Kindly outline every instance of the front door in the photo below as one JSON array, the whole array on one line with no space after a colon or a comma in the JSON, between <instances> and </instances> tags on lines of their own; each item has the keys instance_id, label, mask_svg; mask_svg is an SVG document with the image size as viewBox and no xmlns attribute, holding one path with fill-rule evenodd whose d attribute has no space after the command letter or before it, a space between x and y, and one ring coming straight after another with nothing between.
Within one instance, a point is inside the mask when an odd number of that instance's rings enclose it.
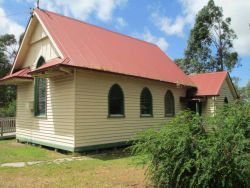
<instances>
[{"instance_id":1,"label":"front door","mask_svg":"<svg viewBox=\"0 0 250 188\"><path fill-rule=\"evenodd\" d=\"M189 101L188 104L188 108L192 111L200 114L199 115L203 114L202 113L202 102L200 102L197 100L194 101Z\"/></svg>"}]
</instances>

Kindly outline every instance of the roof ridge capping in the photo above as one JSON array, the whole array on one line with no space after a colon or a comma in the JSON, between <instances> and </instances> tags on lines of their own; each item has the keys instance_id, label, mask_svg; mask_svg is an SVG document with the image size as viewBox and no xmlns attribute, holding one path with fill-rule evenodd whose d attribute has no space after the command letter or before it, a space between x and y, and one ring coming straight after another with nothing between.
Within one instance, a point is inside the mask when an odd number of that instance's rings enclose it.
<instances>
[{"instance_id":1,"label":"roof ridge capping","mask_svg":"<svg viewBox=\"0 0 250 188\"><path fill-rule=\"evenodd\" d=\"M225 74L229 74L229 72L225 70L225 71L212 72L198 73L192 73L187 76L191 76L202 75L213 74L220 74L224 73Z\"/></svg>"}]
</instances>

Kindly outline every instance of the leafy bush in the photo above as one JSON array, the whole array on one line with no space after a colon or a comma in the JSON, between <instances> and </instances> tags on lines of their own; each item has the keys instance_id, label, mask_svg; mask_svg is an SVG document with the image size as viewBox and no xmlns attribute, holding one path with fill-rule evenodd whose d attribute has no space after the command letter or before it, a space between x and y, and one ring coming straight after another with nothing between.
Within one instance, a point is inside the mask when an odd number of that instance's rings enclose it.
<instances>
[{"instance_id":1,"label":"leafy bush","mask_svg":"<svg viewBox=\"0 0 250 188\"><path fill-rule=\"evenodd\" d=\"M215 128L222 128L227 127L231 128L233 132L237 133L239 130L243 131L246 138L250 139L250 102L246 103L239 103L228 105L224 108L220 109L213 119L212 117L210 124L212 124L216 125Z\"/></svg>"},{"instance_id":2,"label":"leafy bush","mask_svg":"<svg viewBox=\"0 0 250 188\"><path fill-rule=\"evenodd\" d=\"M16 113L16 103L14 100L12 101L7 105L3 108L1 109L0 110L0 117L15 117Z\"/></svg>"},{"instance_id":3,"label":"leafy bush","mask_svg":"<svg viewBox=\"0 0 250 188\"><path fill-rule=\"evenodd\" d=\"M249 179L250 175L249 166L249 156L246 151L249 144L249 138L246 137L246 127L249 126L249 106L241 105L239 107L235 106L229 106L222 110L221 113L206 121L199 116L190 112L182 112L174 119L168 123L160 131L148 130L139 135L138 139L132 147L132 154L139 156L140 161L147 165L147 176L156 187L245 187L249 186ZM209 132L207 132L204 125L209 126L214 125L216 128ZM237 112L237 115L230 117L228 116ZM240 113L239 108L242 110Z\"/></svg>"}]
</instances>

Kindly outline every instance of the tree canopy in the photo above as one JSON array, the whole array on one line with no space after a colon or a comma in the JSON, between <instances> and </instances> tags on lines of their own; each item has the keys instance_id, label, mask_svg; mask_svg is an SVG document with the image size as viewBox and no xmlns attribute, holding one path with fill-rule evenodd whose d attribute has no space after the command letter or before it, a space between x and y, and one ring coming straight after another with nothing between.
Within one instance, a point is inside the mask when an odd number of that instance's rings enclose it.
<instances>
[{"instance_id":1,"label":"tree canopy","mask_svg":"<svg viewBox=\"0 0 250 188\"><path fill-rule=\"evenodd\" d=\"M247 86L245 86L241 88L241 92L243 97L243 100L247 101L248 100L249 102L250 98L250 81L248 81L246 85Z\"/></svg>"},{"instance_id":2,"label":"tree canopy","mask_svg":"<svg viewBox=\"0 0 250 188\"><path fill-rule=\"evenodd\" d=\"M240 97L240 100L243 102L249 101L250 99L250 79L245 86L240 86L239 84L240 78L236 77L232 77L233 85L234 83L235 88L237 91Z\"/></svg>"},{"instance_id":3,"label":"tree canopy","mask_svg":"<svg viewBox=\"0 0 250 188\"><path fill-rule=\"evenodd\" d=\"M17 42L14 35L10 34L6 34L1 36L0 37L0 78L4 77L6 75L10 72L11 68L11 64L15 57L17 52L16 48L17 46ZM13 86L0 86L0 105L5 105L15 99L16 93L15 87Z\"/></svg>"},{"instance_id":4,"label":"tree canopy","mask_svg":"<svg viewBox=\"0 0 250 188\"><path fill-rule=\"evenodd\" d=\"M199 73L215 71L225 71L223 70L231 71L235 66L239 64L238 53L234 51L233 46L233 42L237 37L235 33L231 27L231 18L223 18L223 11L221 7L216 6L213 0L209 0L208 4L201 9L198 13L196 17L194 26L191 31L189 37L187 46L185 50L185 57L182 59L177 59L176 62L187 74L194 73Z\"/></svg>"}]
</instances>

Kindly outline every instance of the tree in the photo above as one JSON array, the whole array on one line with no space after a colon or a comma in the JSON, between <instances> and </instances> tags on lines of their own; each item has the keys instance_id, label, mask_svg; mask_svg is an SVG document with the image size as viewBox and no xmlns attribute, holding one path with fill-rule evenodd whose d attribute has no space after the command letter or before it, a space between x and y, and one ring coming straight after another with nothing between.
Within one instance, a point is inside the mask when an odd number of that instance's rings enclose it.
<instances>
[{"instance_id":1,"label":"tree","mask_svg":"<svg viewBox=\"0 0 250 188\"><path fill-rule=\"evenodd\" d=\"M238 77L231 77L233 84L236 90L239 95L239 100L241 101L245 101L246 97L244 91L244 87L240 87L239 84L240 78Z\"/></svg>"},{"instance_id":2,"label":"tree","mask_svg":"<svg viewBox=\"0 0 250 188\"><path fill-rule=\"evenodd\" d=\"M16 102L17 101L13 100L10 102L3 108L1 109L0 107L0 118L3 117L15 117L16 115Z\"/></svg>"},{"instance_id":3,"label":"tree","mask_svg":"<svg viewBox=\"0 0 250 188\"><path fill-rule=\"evenodd\" d=\"M243 87L241 88L242 92L243 98L245 101L249 101L250 97L250 82L249 80L245 87Z\"/></svg>"},{"instance_id":4,"label":"tree","mask_svg":"<svg viewBox=\"0 0 250 188\"><path fill-rule=\"evenodd\" d=\"M16 57L17 51L17 41L14 35L12 34L7 34L0 36L0 52L4 54L4 55L7 60L6 64L11 64L9 63L13 62L14 58Z\"/></svg>"},{"instance_id":5,"label":"tree","mask_svg":"<svg viewBox=\"0 0 250 188\"><path fill-rule=\"evenodd\" d=\"M19 39L18 44L19 42L19 46L20 46L23 40L25 33L24 32L20 35Z\"/></svg>"},{"instance_id":6,"label":"tree","mask_svg":"<svg viewBox=\"0 0 250 188\"><path fill-rule=\"evenodd\" d=\"M0 78L4 77L6 75L10 72L11 68L11 63L14 59L17 53L17 42L14 35L9 34L5 34L5 35L0 36ZM5 105L15 99L16 94L16 90L14 86L0 86L0 102L3 104L1 105Z\"/></svg>"},{"instance_id":7,"label":"tree","mask_svg":"<svg viewBox=\"0 0 250 188\"><path fill-rule=\"evenodd\" d=\"M192 64L191 63L187 63L184 58L178 58L174 60L176 64L177 64L180 69L181 69L187 74L193 73L192 70Z\"/></svg>"},{"instance_id":8,"label":"tree","mask_svg":"<svg viewBox=\"0 0 250 188\"><path fill-rule=\"evenodd\" d=\"M231 22L231 18L223 18L223 12L222 8L215 5L213 0L209 0L208 4L201 9L197 15L193 29L191 30L187 46L185 52L185 58L176 60L176 63L187 73L199 73L215 71L222 71L226 70L230 71L239 63L238 58L238 53L233 50L233 40L237 38L235 32L230 28Z\"/></svg>"},{"instance_id":9,"label":"tree","mask_svg":"<svg viewBox=\"0 0 250 188\"><path fill-rule=\"evenodd\" d=\"M245 87L245 93L249 100L250 98L250 81L248 81L247 85Z\"/></svg>"},{"instance_id":10,"label":"tree","mask_svg":"<svg viewBox=\"0 0 250 188\"><path fill-rule=\"evenodd\" d=\"M250 98L250 80L248 81L246 85L242 87L243 86L239 86L239 81L241 80L237 77L232 77L233 85L234 83L235 88L237 91L240 97L240 100L244 102L248 101Z\"/></svg>"}]
</instances>

